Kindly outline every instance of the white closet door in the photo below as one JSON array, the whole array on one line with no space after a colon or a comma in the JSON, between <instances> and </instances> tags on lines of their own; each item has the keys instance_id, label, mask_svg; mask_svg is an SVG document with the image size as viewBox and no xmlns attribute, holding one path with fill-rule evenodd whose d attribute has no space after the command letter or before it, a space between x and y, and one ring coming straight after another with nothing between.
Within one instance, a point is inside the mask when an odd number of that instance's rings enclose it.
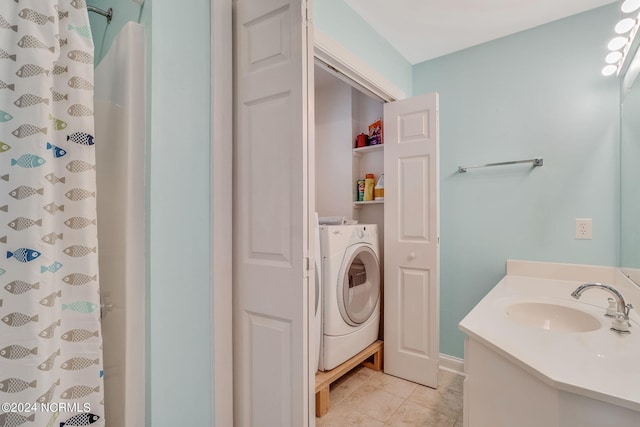
<instances>
[{"instance_id":1,"label":"white closet door","mask_svg":"<svg viewBox=\"0 0 640 427\"><path fill-rule=\"evenodd\" d=\"M384 210L385 232L384 331L384 369L386 373L432 387L437 387L437 376L439 352L439 234L438 95L434 93L390 103L384 105L384 134L385 206Z\"/></svg>"},{"instance_id":2,"label":"white closet door","mask_svg":"<svg viewBox=\"0 0 640 427\"><path fill-rule=\"evenodd\" d=\"M307 113L308 89L308 42L305 0L236 0L234 4L234 206L233 254L234 411L234 426L277 427L308 426L309 410L309 396L308 305L308 179L307 175L308 123Z\"/></svg>"}]
</instances>

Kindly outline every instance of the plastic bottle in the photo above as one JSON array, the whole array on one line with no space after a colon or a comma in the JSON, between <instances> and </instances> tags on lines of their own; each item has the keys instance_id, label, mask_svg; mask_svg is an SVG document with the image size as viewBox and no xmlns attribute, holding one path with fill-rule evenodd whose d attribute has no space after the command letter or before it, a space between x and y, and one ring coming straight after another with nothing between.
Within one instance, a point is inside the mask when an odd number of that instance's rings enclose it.
<instances>
[{"instance_id":1,"label":"plastic bottle","mask_svg":"<svg viewBox=\"0 0 640 427\"><path fill-rule=\"evenodd\" d=\"M381 174L379 179L377 183L374 188L374 200L384 200L384 174Z\"/></svg>"},{"instance_id":2,"label":"plastic bottle","mask_svg":"<svg viewBox=\"0 0 640 427\"><path fill-rule=\"evenodd\" d=\"M360 178L357 182L357 201L362 201L364 200L365 186L365 180Z\"/></svg>"},{"instance_id":3,"label":"plastic bottle","mask_svg":"<svg viewBox=\"0 0 640 427\"><path fill-rule=\"evenodd\" d=\"M365 179L365 189L363 201L373 201L374 199L374 191L375 181L374 174L366 174Z\"/></svg>"}]
</instances>

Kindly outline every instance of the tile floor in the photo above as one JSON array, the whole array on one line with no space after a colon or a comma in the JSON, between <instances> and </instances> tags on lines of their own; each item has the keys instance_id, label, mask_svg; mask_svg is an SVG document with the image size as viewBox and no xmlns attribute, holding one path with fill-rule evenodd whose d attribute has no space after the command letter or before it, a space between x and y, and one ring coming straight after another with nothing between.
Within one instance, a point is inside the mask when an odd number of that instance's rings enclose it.
<instances>
[{"instance_id":1,"label":"tile floor","mask_svg":"<svg viewBox=\"0 0 640 427\"><path fill-rule=\"evenodd\" d=\"M462 385L464 377L444 370L439 370L439 381L440 387L436 390L360 366L358 366L332 385L330 391L330 409L328 414L321 418L316 418L316 427L357 427L361 426L372 427L462 427Z\"/></svg>"}]
</instances>

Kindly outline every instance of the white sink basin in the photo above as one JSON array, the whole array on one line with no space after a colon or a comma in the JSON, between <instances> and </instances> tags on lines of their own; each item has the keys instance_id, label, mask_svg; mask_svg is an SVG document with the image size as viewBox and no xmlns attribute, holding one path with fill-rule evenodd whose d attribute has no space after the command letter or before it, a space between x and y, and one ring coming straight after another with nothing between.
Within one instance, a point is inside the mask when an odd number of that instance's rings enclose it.
<instances>
[{"instance_id":1,"label":"white sink basin","mask_svg":"<svg viewBox=\"0 0 640 427\"><path fill-rule=\"evenodd\" d=\"M598 319L592 315L583 311L562 305L543 302L522 302L520 303L515 303L507 307L506 312L507 317L515 321L529 326L552 331L573 332L588 332L598 330L603 326Z\"/></svg>"}]
</instances>

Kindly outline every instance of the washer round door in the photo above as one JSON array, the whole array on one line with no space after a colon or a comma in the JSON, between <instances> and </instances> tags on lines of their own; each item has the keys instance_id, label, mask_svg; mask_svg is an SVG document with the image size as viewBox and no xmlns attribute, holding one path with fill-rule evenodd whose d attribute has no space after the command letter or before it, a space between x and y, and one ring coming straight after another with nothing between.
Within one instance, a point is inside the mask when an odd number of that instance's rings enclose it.
<instances>
[{"instance_id":1,"label":"washer round door","mask_svg":"<svg viewBox=\"0 0 640 427\"><path fill-rule=\"evenodd\" d=\"M366 245L353 245L347 249L338 277L337 290L338 306L343 319L347 323L352 326L357 326L367 321L373 313L379 300L380 290L380 268L378 258L370 246Z\"/></svg>"}]
</instances>

